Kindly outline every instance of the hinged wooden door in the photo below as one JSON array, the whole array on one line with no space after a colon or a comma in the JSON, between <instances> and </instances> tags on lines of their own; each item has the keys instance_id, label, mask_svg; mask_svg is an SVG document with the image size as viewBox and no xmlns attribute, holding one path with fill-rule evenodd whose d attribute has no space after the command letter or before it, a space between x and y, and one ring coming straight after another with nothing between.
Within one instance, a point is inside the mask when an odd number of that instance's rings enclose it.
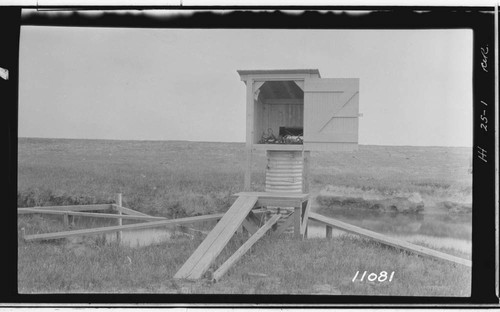
<instances>
[{"instance_id":1,"label":"hinged wooden door","mask_svg":"<svg viewBox=\"0 0 500 312\"><path fill-rule=\"evenodd\" d=\"M304 85L304 140L305 148L315 150L319 146L321 150L321 145L328 146L342 146L350 148L357 145L358 139L359 89L359 79L355 78L351 79L327 78L306 78Z\"/></svg>"}]
</instances>

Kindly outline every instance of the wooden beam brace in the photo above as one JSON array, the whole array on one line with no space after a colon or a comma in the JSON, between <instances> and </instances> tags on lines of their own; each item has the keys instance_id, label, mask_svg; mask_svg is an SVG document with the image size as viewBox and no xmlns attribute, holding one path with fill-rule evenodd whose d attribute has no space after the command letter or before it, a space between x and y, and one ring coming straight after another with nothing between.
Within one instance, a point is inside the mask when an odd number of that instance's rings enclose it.
<instances>
[{"instance_id":1,"label":"wooden beam brace","mask_svg":"<svg viewBox=\"0 0 500 312\"><path fill-rule=\"evenodd\" d=\"M32 235L25 235L25 241L47 240L63 238L77 236L110 233L125 230L132 230L166 226L173 226L181 224L201 222L210 220L219 219L224 215L222 214L212 214L214 215L209 215L174 219L141 223L118 226L105 227L89 229L78 230Z\"/></svg>"},{"instance_id":2,"label":"wooden beam brace","mask_svg":"<svg viewBox=\"0 0 500 312\"><path fill-rule=\"evenodd\" d=\"M114 204L112 204L113 208L118 210L125 214L129 215L144 216L150 216L148 215L135 210Z\"/></svg>"},{"instance_id":3,"label":"wooden beam brace","mask_svg":"<svg viewBox=\"0 0 500 312\"><path fill-rule=\"evenodd\" d=\"M238 249L234 254L230 257L214 272L213 276L213 280L216 281L220 280L223 275L257 242L278 220L280 217L280 215L275 215L267 222Z\"/></svg>"},{"instance_id":4,"label":"wooden beam brace","mask_svg":"<svg viewBox=\"0 0 500 312\"><path fill-rule=\"evenodd\" d=\"M471 267L473 263L469 260L457 257L431 249L424 247L412 244L408 242L393 238L349 224L311 212L309 218L340 229L352 233L371 239L383 244L415 253L419 255L426 256L441 260L445 260Z\"/></svg>"}]
</instances>

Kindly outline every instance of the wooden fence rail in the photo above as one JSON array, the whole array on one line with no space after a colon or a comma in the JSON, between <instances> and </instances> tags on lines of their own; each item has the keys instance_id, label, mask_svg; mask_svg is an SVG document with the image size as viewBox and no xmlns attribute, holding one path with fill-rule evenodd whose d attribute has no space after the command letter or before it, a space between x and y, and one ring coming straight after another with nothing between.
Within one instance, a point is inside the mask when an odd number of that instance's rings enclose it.
<instances>
[{"instance_id":1,"label":"wooden fence rail","mask_svg":"<svg viewBox=\"0 0 500 312\"><path fill-rule=\"evenodd\" d=\"M18 208L21 209L27 209L48 210L73 211L98 211L112 209L113 204L94 204L92 205L81 205L59 206L40 206L25 208Z\"/></svg>"},{"instance_id":2,"label":"wooden fence rail","mask_svg":"<svg viewBox=\"0 0 500 312\"><path fill-rule=\"evenodd\" d=\"M469 260L457 257L431 249L424 247L412 244L408 242L393 238L349 224L311 212L309 218L320 222L328 226L332 226L348 232L372 239L380 243L397 248L402 249L424 256L426 256L441 260L445 260L471 267L473 263Z\"/></svg>"},{"instance_id":3,"label":"wooden fence rail","mask_svg":"<svg viewBox=\"0 0 500 312\"><path fill-rule=\"evenodd\" d=\"M31 214L35 213L44 214L63 215L80 216L86 217L105 218L122 219L137 220L156 221L161 220L165 220L168 218L160 217L136 215L127 215L100 213L83 212L75 211L51 210L35 208L18 208L18 214Z\"/></svg>"},{"instance_id":4,"label":"wooden fence rail","mask_svg":"<svg viewBox=\"0 0 500 312\"><path fill-rule=\"evenodd\" d=\"M192 217L157 221L147 222L127 225L106 227L87 229L68 231L49 233L30 235L24 235L24 241L48 240L64 238L76 236L102 234L116 232L126 230L131 230L142 229L166 226L174 226L180 224L186 224L221 219L224 214L216 214ZM124 214L119 216L123 218Z\"/></svg>"}]
</instances>

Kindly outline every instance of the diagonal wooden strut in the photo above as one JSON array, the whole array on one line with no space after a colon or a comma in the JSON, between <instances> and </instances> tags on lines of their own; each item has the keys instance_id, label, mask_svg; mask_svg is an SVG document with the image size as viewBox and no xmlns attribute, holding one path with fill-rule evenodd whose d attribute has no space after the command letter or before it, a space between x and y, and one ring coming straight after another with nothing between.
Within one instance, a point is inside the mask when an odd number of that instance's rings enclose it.
<instances>
[{"instance_id":1,"label":"diagonal wooden strut","mask_svg":"<svg viewBox=\"0 0 500 312\"><path fill-rule=\"evenodd\" d=\"M247 216L258 200L258 196L249 196L243 195L238 197L233 204L222 218L188 259L174 276L175 278L194 279L192 280L200 279L223 249Z\"/></svg>"},{"instance_id":2,"label":"diagonal wooden strut","mask_svg":"<svg viewBox=\"0 0 500 312\"><path fill-rule=\"evenodd\" d=\"M275 215L254 234L228 259L214 272L213 279L217 281L228 271L230 267L236 263L260 238L276 223L281 216L279 214Z\"/></svg>"}]
</instances>

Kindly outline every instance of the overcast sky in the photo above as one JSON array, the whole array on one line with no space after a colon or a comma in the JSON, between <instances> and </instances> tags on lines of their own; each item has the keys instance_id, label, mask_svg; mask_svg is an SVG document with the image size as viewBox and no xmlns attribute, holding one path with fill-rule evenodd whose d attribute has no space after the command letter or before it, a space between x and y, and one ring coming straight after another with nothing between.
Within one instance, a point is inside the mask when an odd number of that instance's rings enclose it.
<instances>
[{"instance_id":1,"label":"overcast sky","mask_svg":"<svg viewBox=\"0 0 500 312\"><path fill-rule=\"evenodd\" d=\"M322 78L360 78L360 114L359 143L375 145L472 146L472 30L246 30L75 28L23 26L21 30L19 98L19 137L28 137L153 140L177 140L243 142L245 138L245 86L235 70L241 69L319 69Z\"/></svg>"}]
</instances>

